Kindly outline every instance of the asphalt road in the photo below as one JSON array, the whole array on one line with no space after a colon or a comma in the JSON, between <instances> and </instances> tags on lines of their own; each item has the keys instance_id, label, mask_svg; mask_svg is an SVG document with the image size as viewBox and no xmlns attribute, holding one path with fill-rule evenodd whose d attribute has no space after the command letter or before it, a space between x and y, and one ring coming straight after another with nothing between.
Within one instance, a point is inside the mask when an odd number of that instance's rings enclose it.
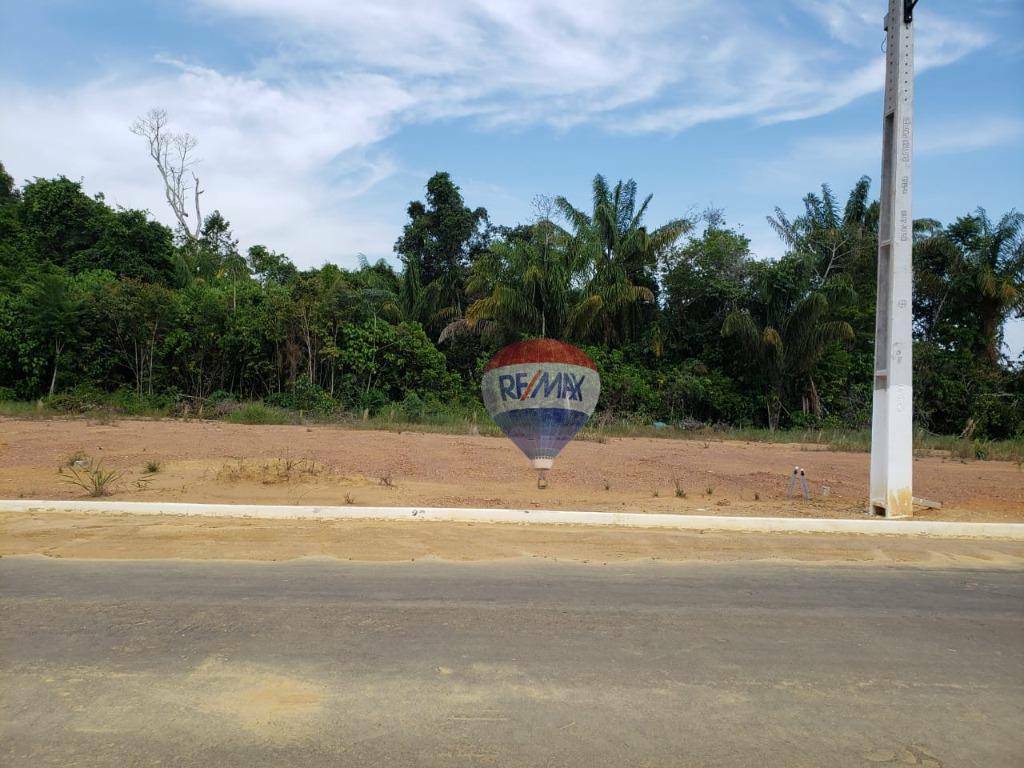
<instances>
[{"instance_id":1,"label":"asphalt road","mask_svg":"<svg viewBox=\"0 0 1024 768\"><path fill-rule=\"evenodd\" d=\"M1024 759L1024 573L763 565L564 565L536 562L501 564L348 564L324 560L283 563L69 561L7 558L0 560L0 764L8 768L27 766L588 766L1021 766Z\"/></svg>"}]
</instances>

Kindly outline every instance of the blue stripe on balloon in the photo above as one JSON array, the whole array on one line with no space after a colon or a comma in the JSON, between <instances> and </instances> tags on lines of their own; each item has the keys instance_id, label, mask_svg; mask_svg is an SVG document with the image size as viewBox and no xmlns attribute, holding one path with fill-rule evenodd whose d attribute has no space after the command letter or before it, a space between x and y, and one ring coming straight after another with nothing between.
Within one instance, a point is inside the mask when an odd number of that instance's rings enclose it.
<instances>
[{"instance_id":1,"label":"blue stripe on balloon","mask_svg":"<svg viewBox=\"0 0 1024 768\"><path fill-rule=\"evenodd\" d=\"M554 458L587 421L589 413L563 408L524 408L500 413L494 416L494 420L503 431L520 449L529 458Z\"/></svg>"}]
</instances>

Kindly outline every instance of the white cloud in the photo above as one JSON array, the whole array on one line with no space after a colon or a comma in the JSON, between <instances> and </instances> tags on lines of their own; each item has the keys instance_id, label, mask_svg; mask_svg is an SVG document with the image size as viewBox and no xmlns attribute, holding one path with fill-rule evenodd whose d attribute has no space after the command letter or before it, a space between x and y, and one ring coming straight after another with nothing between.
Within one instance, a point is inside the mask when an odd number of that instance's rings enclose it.
<instances>
[{"instance_id":1,"label":"white cloud","mask_svg":"<svg viewBox=\"0 0 1024 768\"><path fill-rule=\"evenodd\" d=\"M313 64L386 73L429 94L418 117L477 115L486 124L546 123L561 128L592 121L621 132L677 132L706 121L747 117L765 124L797 120L830 112L880 88L883 77L881 4L854 0L796 0L780 7L797 23L779 24L755 4L729 0L460 0L413 3L403 0L288 0L196 0L227 15L259 20L289 51L292 66ZM917 69L946 65L985 45L990 37L978 28L931 13L917 38Z\"/></svg>"},{"instance_id":2,"label":"white cloud","mask_svg":"<svg viewBox=\"0 0 1024 768\"><path fill-rule=\"evenodd\" d=\"M246 20L245 30L271 41L275 54L254 62L246 72L231 74L168 59L155 71L149 66L61 90L4 89L0 144L15 176L66 174L84 177L90 190L104 190L113 201L150 210L169 221L153 168L127 125L154 105L167 109L176 127L199 136L207 209L220 208L249 239L287 250L304 266L328 258L347 261L360 249L377 255L389 252L402 218L401 206L386 212L367 209L363 194L399 169L380 143L403 126L448 118L471 119L488 128L545 124L560 129L587 122L613 132L678 132L701 123L729 119L774 123L824 114L881 87L881 18L856 1L794 0L767 13L760 3L725 0L441 0L428 3L384 0L192 0L227 25ZM945 65L987 44L984 31L932 14L918 41L918 68Z\"/></svg>"},{"instance_id":3,"label":"white cloud","mask_svg":"<svg viewBox=\"0 0 1024 768\"><path fill-rule=\"evenodd\" d=\"M763 181L774 186L781 180L804 181L814 185L820 183L823 168L832 173L865 173L876 176L881 166L881 128L876 132L834 134L803 138L779 156L754 164L748 177L751 182ZM1014 144L1024 139L1024 121L1014 118L994 115L967 121L948 121L940 123L927 123L917 129L914 142L914 157L958 154Z\"/></svg>"},{"instance_id":4,"label":"white cloud","mask_svg":"<svg viewBox=\"0 0 1024 768\"><path fill-rule=\"evenodd\" d=\"M819 20L834 38L845 44L857 44L870 31L878 32L881 28L881 21L885 12L885 5L881 3L866 3L855 0L800 0L799 5Z\"/></svg>"},{"instance_id":5,"label":"white cloud","mask_svg":"<svg viewBox=\"0 0 1024 768\"><path fill-rule=\"evenodd\" d=\"M932 128L925 128L916 143L916 151L922 154L954 154L1013 144L1024 138L1024 121L1012 118L992 116L977 118L969 122L946 123Z\"/></svg>"},{"instance_id":6,"label":"white cloud","mask_svg":"<svg viewBox=\"0 0 1024 768\"><path fill-rule=\"evenodd\" d=\"M155 171L139 139L127 130L133 119L157 104L169 111L173 128L193 132L198 138L205 211L220 207L249 244L256 242L287 249L308 264L328 257L350 262L357 251L377 251L395 238L394 222L374 221L347 209L346 203L394 171L394 162L374 146L392 131L415 98L388 77L365 74L320 79L314 84L276 86L257 79L225 76L213 70L170 63L168 72L139 80L123 77L101 79L64 94L50 95L20 89L6 94L0 140L10 172L17 178L62 174L85 179L89 191L104 191L111 203L148 208L161 220L170 222Z\"/></svg>"}]
</instances>

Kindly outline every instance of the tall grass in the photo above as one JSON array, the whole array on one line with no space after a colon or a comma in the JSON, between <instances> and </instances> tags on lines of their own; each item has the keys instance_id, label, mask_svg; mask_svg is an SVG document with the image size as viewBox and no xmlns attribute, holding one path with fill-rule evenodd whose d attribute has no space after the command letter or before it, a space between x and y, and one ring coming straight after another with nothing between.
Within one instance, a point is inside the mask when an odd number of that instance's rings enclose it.
<instances>
[{"instance_id":1,"label":"tall grass","mask_svg":"<svg viewBox=\"0 0 1024 768\"><path fill-rule=\"evenodd\" d=\"M45 405L43 401L28 402L24 401L10 401L0 400L0 416L14 418L28 419L31 418L51 418L60 414L59 412Z\"/></svg>"},{"instance_id":2,"label":"tall grass","mask_svg":"<svg viewBox=\"0 0 1024 768\"><path fill-rule=\"evenodd\" d=\"M275 425L292 424L298 422L298 414L284 409L266 405L261 402L256 401L243 403L237 408L230 411L224 416L224 420L236 424L259 425Z\"/></svg>"}]
</instances>

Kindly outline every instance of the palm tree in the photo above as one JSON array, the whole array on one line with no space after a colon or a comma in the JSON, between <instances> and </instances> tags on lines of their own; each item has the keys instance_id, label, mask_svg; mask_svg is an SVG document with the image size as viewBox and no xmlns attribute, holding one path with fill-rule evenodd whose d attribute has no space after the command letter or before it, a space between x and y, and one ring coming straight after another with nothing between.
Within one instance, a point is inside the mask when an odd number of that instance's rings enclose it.
<instances>
[{"instance_id":1,"label":"palm tree","mask_svg":"<svg viewBox=\"0 0 1024 768\"><path fill-rule=\"evenodd\" d=\"M566 246L567 234L547 218L541 218L536 224L493 245L475 261L466 291L468 295L477 297L466 310L465 317L454 321L445 328L440 337L441 342L459 333L472 332L510 336L522 334L561 337L565 330L566 310L569 303L573 273Z\"/></svg>"},{"instance_id":2,"label":"palm tree","mask_svg":"<svg viewBox=\"0 0 1024 768\"><path fill-rule=\"evenodd\" d=\"M978 208L975 214L959 218L947 228L946 236L957 245L962 254L962 268L976 292L976 308L981 338L980 357L990 364L996 364L1000 357L1004 323L1012 312L1024 313L1024 215L1012 209L994 225L983 208Z\"/></svg>"},{"instance_id":3,"label":"palm tree","mask_svg":"<svg viewBox=\"0 0 1024 768\"><path fill-rule=\"evenodd\" d=\"M638 304L655 302L654 270L660 255L674 244L692 225L687 219L675 219L650 232L641 222L652 198L649 194L638 207L636 203L636 183L632 180L617 183L612 189L599 173L593 180L593 209L590 215L576 208L563 197L556 198L556 205L573 232L568 254L574 270L583 275L582 291L567 315L567 329L571 335L581 339L600 337L605 344L628 337L638 324Z\"/></svg>"},{"instance_id":4,"label":"palm tree","mask_svg":"<svg viewBox=\"0 0 1024 768\"><path fill-rule=\"evenodd\" d=\"M768 288L762 297L766 312L765 322L759 323L747 309L733 311L726 317L722 330L722 336L735 338L750 359L764 375L766 383L766 405L769 429L774 431L778 426L786 392L796 387L802 387L803 410L820 415L821 407L813 377L813 371L828 346L837 341L851 342L855 336L848 322L827 320L830 306L825 294L819 291L811 292L791 306Z\"/></svg>"},{"instance_id":5,"label":"palm tree","mask_svg":"<svg viewBox=\"0 0 1024 768\"><path fill-rule=\"evenodd\" d=\"M791 252L809 260L815 272L817 285L821 286L839 273L851 270L858 261L867 261L874 258L877 226L877 204L869 203L870 178L863 175L849 194L844 210L840 211L839 203L828 184L821 185L821 196L811 193L803 198L805 213L791 220L780 208L775 207L775 216L767 217L769 223Z\"/></svg>"},{"instance_id":6,"label":"palm tree","mask_svg":"<svg viewBox=\"0 0 1024 768\"><path fill-rule=\"evenodd\" d=\"M428 324L429 309L427 305L427 298L421 275L421 265L419 259L415 257L403 258L403 267L399 292L399 301L402 315L405 319L418 322L426 328Z\"/></svg>"}]
</instances>

